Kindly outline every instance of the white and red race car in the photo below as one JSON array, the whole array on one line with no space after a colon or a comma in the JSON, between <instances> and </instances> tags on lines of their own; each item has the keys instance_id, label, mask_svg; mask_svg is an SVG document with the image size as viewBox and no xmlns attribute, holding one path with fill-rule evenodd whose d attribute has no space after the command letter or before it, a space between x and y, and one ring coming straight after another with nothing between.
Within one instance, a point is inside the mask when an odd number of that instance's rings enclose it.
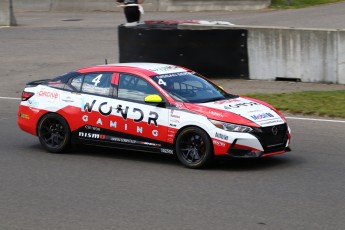
<instances>
[{"instance_id":1,"label":"white and red race car","mask_svg":"<svg viewBox=\"0 0 345 230\"><path fill-rule=\"evenodd\" d=\"M290 130L283 115L271 106L261 101L253 99L230 94L200 75L188 69L174 65L150 63L122 63L88 67L48 80L41 80L28 83L22 94L22 99L18 113L18 124L21 129L38 137L43 147L50 152L58 153L63 152L74 143L89 145L105 146L169 154L175 154L184 166L191 168L199 168L205 166L215 156L226 156L248 158L265 157L290 151Z\"/></svg>"}]
</instances>

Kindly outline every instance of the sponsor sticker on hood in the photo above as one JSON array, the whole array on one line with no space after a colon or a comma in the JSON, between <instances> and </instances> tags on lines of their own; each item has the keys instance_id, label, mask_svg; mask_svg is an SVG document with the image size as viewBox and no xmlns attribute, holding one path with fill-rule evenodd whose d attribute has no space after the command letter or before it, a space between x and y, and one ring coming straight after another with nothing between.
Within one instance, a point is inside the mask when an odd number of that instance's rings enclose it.
<instances>
[{"instance_id":1,"label":"sponsor sticker on hood","mask_svg":"<svg viewBox=\"0 0 345 230\"><path fill-rule=\"evenodd\" d=\"M232 99L213 102L202 104L205 106L212 108L217 109L236 114L245 118L259 125L264 127L266 126L270 126L284 123L284 120L274 111L268 107L264 105L257 102L242 98L235 98L237 99Z\"/></svg>"}]
</instances>

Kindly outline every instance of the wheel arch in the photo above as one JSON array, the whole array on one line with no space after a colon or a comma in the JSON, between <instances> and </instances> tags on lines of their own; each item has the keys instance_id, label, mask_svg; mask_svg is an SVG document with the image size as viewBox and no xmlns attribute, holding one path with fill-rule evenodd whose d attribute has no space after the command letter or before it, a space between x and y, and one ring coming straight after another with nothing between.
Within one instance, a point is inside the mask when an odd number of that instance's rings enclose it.
<instances>
[{"instance_id":1,"label":"wheel arch","mask_svg":"<svg viewBox=\"0 0 345 230\"><path fill-rule=\"evenodd\" d=\"M39 124L40 124L42 119L48 115L50 114L54 114L59 116L63 118L66 122L68 126L69 131L71 131L70 126L67 119L62 115L58 113L54 112L47 112L43 114L42 114L38 120L37 119L36 128L36 134L38 137L38 132Z\"/></svg>"},{"instance_id":2,"label":"wheel arch","mask_svg":"<svg viewBox=\"0 0 345 230\"><path fill-rule=\"evenodd\" d=\"M65 117L58 113L54 112L47 112L41 116L37 123L36 131L38 137L41 144L48 152L55 153L65 153L67 149L71 148L72 134L71 136L70 126Z\"/></svg>"},{"instance_id":3,"label":"wheel arch","mask_svg":"<svg viewBox=\"0 0 345 230\"><path fill-rule=\"evenodd\" d=\"M173 151L175 156L176 154L176 148L175 150L176 141L181 132L186 129L191 127L195 127L200 129L206 133L210 141L212 148L211 147L213 156L214 154L214 147L212 139L208 132L202 127L201 127L197 125L186 125L180 128L179 129L174 138L173 145Z\"/></svg>"}]
</instances>

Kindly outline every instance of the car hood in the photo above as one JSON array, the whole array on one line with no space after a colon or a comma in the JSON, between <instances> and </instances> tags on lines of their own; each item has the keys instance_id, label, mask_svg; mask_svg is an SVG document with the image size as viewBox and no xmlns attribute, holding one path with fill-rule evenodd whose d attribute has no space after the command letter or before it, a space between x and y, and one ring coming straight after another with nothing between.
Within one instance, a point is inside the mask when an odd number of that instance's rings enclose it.
<instances>
[{"instance_id":1,"label":"car hood","mask_svg":"<svg viewBox=\"0 0 345 230\"><path fill-rule=\"evenodd\" d=\"M205 103L195 104L189 103L185 103L186 108L190 110L204 115L211 119L213 119L231 123L242 124L259 127L259 126L263 127L282 124L285 123L285 118L276 110L271 106L263 102L254 99L239 97L238 98L218 101Z\"/></svg>"}]
</instances>

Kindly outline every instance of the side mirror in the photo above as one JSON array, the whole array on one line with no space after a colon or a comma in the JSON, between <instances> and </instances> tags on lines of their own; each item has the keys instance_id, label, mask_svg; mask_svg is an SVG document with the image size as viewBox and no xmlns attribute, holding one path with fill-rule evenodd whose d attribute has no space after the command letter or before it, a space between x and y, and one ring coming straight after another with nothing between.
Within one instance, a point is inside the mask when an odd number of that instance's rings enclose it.
<instances>
[{"instance_id":1,"label":"side mirror","mask_svg":"<svg viewBox=\"0 0 345 230\"><path fill-rule=\"evenodd\" d=\"M147 103L162 103L163 101L162 97L156 94L152 94L147 96L146 96L144 100L146 104Z\"/></svg>"}]
</instances>

